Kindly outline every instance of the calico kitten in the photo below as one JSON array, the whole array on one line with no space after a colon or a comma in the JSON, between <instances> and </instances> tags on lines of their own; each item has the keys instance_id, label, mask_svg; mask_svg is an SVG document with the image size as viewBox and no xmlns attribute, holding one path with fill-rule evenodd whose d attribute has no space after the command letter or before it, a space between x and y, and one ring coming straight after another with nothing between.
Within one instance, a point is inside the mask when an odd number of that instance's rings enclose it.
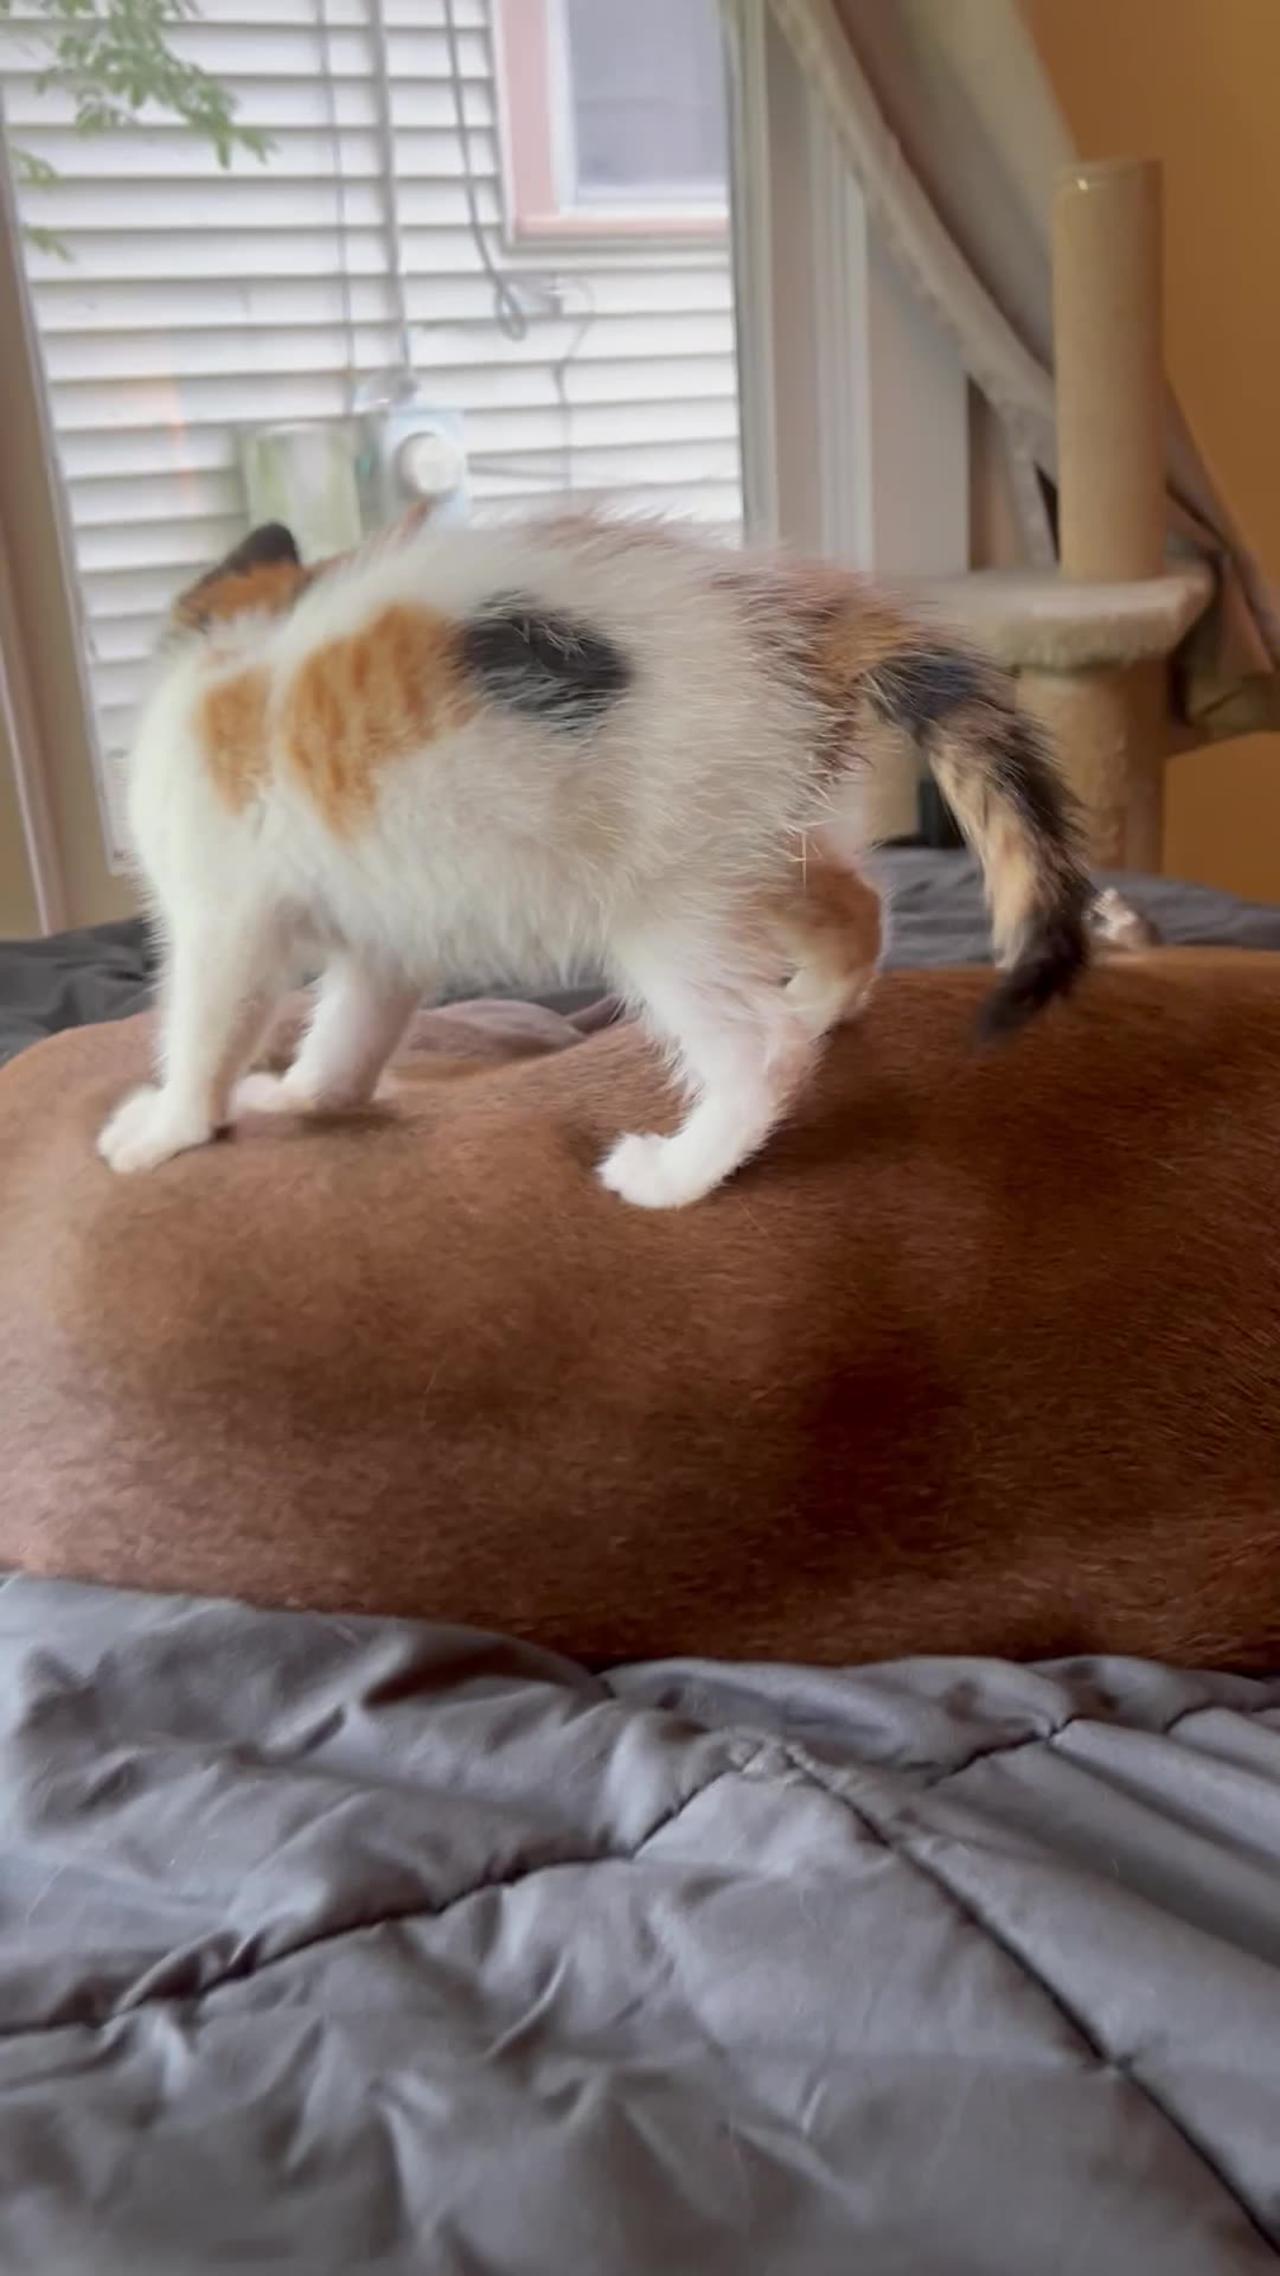
<instances>
[{"instance_id":1,"label":"calico kitten","mask_svg":"<svg viewBox=\"0 0 1280 2276\"><path fill-rule=\"evenodd\" d=\"M1074 982L1086 960L1088 891L1071 806L1052 762L1000 670L911 618L850 573L711 547L673 529L564 516L511 529L412 529L320 570L306 569L282 526L261 528L175 605L175 641L141 719L129 779L131 828L167 946L161 1081L121 1104L98 1143L114 1170L141 1171L208 1140L243 1108L344 1108L368 1100L420 994L459 977L542 983L587 967L606 972L672 1054L691 1105L674 1136L623 1135L599 1168L603 1183L636 1205L679 1206L705 1195L760 1147L814 1068L825 1032L865 999L880 951L880 902L858 873L864 766L893 738L915 738L984 867L1003 973L987 1006L987 1032L1010 1031ZM310 1029L287 1075L242 1077L282 989L322 965Z\"/></svg>"}]
</instances>

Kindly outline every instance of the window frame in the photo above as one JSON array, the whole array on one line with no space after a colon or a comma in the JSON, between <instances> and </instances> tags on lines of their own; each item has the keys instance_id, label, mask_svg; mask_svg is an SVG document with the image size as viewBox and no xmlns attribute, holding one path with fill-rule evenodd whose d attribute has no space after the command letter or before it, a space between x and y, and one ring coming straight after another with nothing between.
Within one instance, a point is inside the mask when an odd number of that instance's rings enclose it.
<instances>
[{"instance_id":1,"label":"window frame","mask_svg":"<svg viewBox=\"0 0 1280 2276\"><path fill-rule=\"evenodd\" d=\"M768 0L722 0L729 37L731 80L731 194L745 525L748 536L811 552L897 584L961 574L970 567L969 382L954 343L891 261L821 100L808 84ZM899 763L879 769L866 795L871 835L884 838L916 831L919 763L905 750Z\"/></svg>"},{"instance_id":2,"label":"window frame","mask_svg":"<svg viewBox=\"0 0 1280 2276\"><path fill-rule=\"evenodd\" d=\"M69 520L22 248L23 243L7 149L0 140L0 456L0 763L9 779L0 786L0 823L18 822L33 911L41 934L124 915L136 906L132 885L112 864L112 831L102 788Z\"/></svg>"},{"instance_id":3,"label":"window frame","mask_svg":"<svg viewBox=\"0 0 1280 2276\"><path fill-rule=\"evenodd\" d=\"M491 22L505 234L509 251L586 250L620 245L637 250L666 246L687 250L724 244L731 228L729 196L717 200L573 199L569 191L569 96L564 67L568 44L562 0L491 0Z\"/></svg>"},{"instance_id":4,"label":"window frame","mask_svg":"<svg viewBox=\"0 0 1280 2276\"><path fill-rule=\"evenodd\" d=\"M956 575L969 567L969 386L954 343L893 265L820 101L813 95L767 0L722 0L731 44L731 186L746 519L751 534L810 548L869 573L901 578Z\"/></svg>"},{"instance_id":5,"label":"window frame","mask_svg":"<svg viewBox=\"0 0 1280 2276\"><path fill-rule=\"evenodd\" d=\"M953 345L892 267L828 124L765 0L721 0L729 37L731 205L746 535L817 550L857 568L903 581L959 573L969 566L968 384ZM0 541L12 585L0 608L0 763L17 797L36 906L44 928L98 921L133 905L129 885L110 865L65 509L8 170L0 153L0 402ZM585 256L601 238L635 248L695 251L705 229L655 231L647 218L628 231L611 212L581 218L592 225L564 233L562 217L551 217L564 245ZM904 774L895 811L876 816L877 826L912 826L912 785ZM494 32L513 9L545 12L546 0L494 0ZM499 105L507 79L496 72ZM548 242L522 239L526 252Z\"/></svg>"}]
</instances>

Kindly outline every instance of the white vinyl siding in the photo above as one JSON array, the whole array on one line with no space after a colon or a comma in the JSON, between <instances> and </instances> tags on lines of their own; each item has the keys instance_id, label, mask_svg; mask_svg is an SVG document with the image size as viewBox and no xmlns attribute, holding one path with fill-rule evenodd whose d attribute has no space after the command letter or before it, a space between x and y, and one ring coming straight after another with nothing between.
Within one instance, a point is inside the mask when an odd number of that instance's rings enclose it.
<instances>
[{"instance_id":1,"label":"white vinyl siding","mask_svg":"<svg viewBox=\"0 0 1280 2276\"><path fill-rule=\"evenodd\" d=\"M368 0L202 0L202 17L174 37L183 52L219 76L239 100L238 120L273 137L266 162L239 155L229 174L196 136L172 125L84 140L75 134L67 99L37 91L36 0L0 35L0 74L9 136L59 169L60 185L24 196L25 217L63 237L71 260L31 248L27 259L75 541L100 739L108 759L122 749L162 611L178 585L234 542L245 520L235 429L279 419L340 417L350 408L352 387L397 361ZM741 516L737 396L728 244L607 244L516 255L504 251L488 0L454 0L471 163L491 252L506 271L562 279L564 314L530 317L524 338L503 337L468 218L441 0L383 0L391 71L397 198L416 373L434 402L463 412L476 511L502 511L568 487L633 507L675 511L732 533Z\"/></svg>"}]
</instances>

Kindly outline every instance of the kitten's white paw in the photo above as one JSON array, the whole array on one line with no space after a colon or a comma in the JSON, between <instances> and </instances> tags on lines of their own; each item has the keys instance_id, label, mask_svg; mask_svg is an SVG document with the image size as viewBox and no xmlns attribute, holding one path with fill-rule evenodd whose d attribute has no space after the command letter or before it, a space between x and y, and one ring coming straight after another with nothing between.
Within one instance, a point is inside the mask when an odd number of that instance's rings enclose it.
<instances>
[{"instance_id":1,"label":"kitten's white paw","mask_svg":"<svg viewBox=\"0 0 1280 2276\"><path fill-rule=\"evenodd\" d=\"M678 1141L653 1134L622 1136L599 1166L597 1174L604 1186L635 1206L650 1209L679 1208L700 1199L719 1181L693 1168Z\"/></svg>"},{"instance_id":2,"label":"kitten's white paw","mask_svg":"<svg viewBox=\"0 0 1280 2276\"><path fill-rule=\"evenodd\" d=\"M307 1111L308 1102L292 1088L288 1074L255 1071L240 1079L234 1087L232 1098L232 1119L247 1113L266 1114Z\"/></svg>"},{"instance_id":3,"label":"kitten's white paw","mask_svg":"<svg viewBox=\"0 0 1280 2276\"><path fill-rule=\"evenodd\" d=\"M112 1170L122 1175L153 1169L179 1153L207 1143L214 1134L207 1121L200 1122L175 1107L174 1102L157 1086L145 1086L125 1099L101 1131L97 1144L99 1154Z\"/></svg>"}]
</instances>

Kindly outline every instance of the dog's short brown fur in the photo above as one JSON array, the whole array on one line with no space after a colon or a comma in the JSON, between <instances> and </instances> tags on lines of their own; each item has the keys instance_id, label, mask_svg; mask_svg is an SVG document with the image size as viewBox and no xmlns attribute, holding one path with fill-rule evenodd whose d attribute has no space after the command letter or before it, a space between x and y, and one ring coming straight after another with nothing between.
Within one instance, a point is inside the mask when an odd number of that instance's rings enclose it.
<instances>
[{"instance_id":1,"label":"dog's short brown fur","mask_svg":"<svg viewBox=\"0 0 1280 2276\"><path fill-rule=\"evenodd\" d=\"M650 1121L660 1080L645 1045L624 1027L544 1057L470 1063L433 1054L408 1065L394 1107L343 1127L270 1122L140 1180L114 1180L92 1152L102 1113L147 1056L144 1024L71 1033L33 1050L0 1079L0 1368L7 1425L0 1468L0 1560L32 1570L310 1605L409 1613L506 1629L592 1660L686 1652L834 1661L929 1651L1040 1655L1098 1649L1245 1667L1280 1663L1280 960L1185 954L1115 966L1006 1053L977 1056L968 1041L983 975L906 973L887 979L863 1022L840 1036L815 1095L762 1161L699 1208L664 1218L623 1208L589 1173L611 1132Z\"/></svg>"}]
</instances>

